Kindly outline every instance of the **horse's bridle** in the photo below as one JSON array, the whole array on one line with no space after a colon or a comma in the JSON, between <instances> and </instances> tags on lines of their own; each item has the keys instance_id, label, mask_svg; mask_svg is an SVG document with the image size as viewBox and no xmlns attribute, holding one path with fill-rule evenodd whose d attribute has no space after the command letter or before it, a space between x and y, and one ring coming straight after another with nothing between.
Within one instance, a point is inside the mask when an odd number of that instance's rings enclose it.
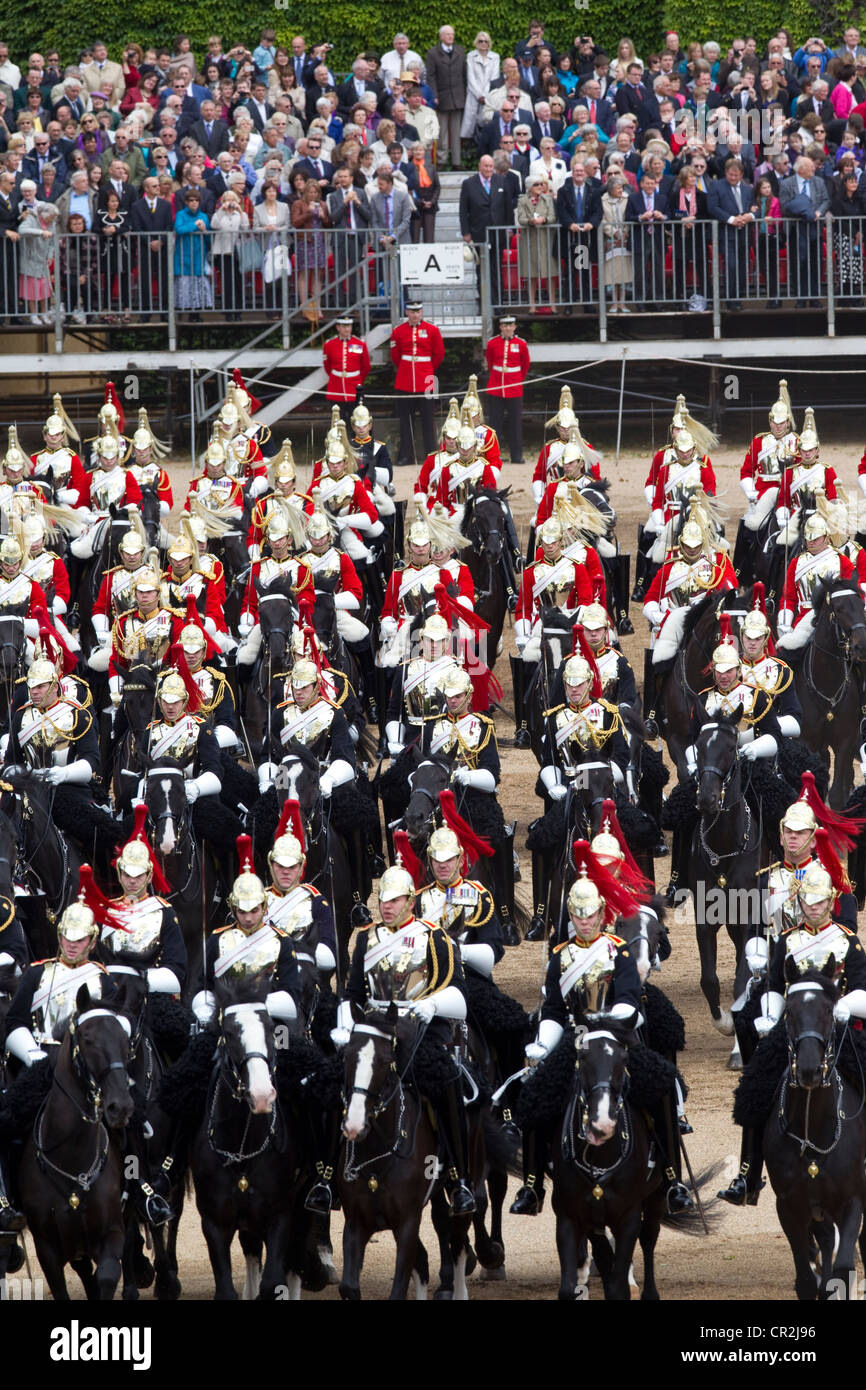
<instances>
[{"instance_id":1,"label":"horse's bridle","mask_svg":"<svg viewBox=\"0 0 866 1390\"><path fill-rule=\"evenodd\" d=\"M250 1161L259 1156L269 1147L275 1132L278 1110L277 1100L273 1104L263 1141L257 1149L246 1152L244 1146L254 1116L247 1106L246 1120L238 1151L223 1150L215 1143L216 1113L220 1084L228 1091L233 1101L239 1104L246 1104L245 1094L246 1089L238 1067L229 1052L225 1036L221 1026L218 1044L217 1058L211 1085L211 1097L208 1116L208 1141L211 1148L226 1167ZM263 1060L271 1073L273 1061L260 1052L250 1052L244 1056L242 1066L253 1060ZM223 1012L223 1016L235 1006L230 1006ZM262 1003L261 1007L266 1013L266 1006Z\"/></svg>"}]
</instances>

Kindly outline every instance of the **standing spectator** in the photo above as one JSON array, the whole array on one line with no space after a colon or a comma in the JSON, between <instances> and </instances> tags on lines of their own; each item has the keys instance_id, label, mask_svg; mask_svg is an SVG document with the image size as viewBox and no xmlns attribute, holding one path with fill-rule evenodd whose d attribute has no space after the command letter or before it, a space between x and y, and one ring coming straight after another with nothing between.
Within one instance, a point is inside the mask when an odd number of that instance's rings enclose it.
<instances>
[{"instance_id":1,"label":"standing spectator","mask_svg":"<svg viewBox=\"0 0 866 1390\"><path fill-rule=\"evenodd\" d=\"M199 120L191 125L189 133L195 141L203 147L209 159L214 160L219 153L228 150L229 142L229 125L224 121L217 118L216 106L213 100L207 99L201 103L201 115Z\"/></svg>"},{"instance_id":2,"label":"standing spectator","mask_svg":"<svg viewBox=\"0 0 866 1390\"><path fill-rule=\"evenodd\" d=\"M478 173L465 179L461 185L459 209L460 229L464 241L470 244L488 244L492 296L494 305L499 305L501 297L501 260L513 227L518 192L508 174L496 173L491 155L484 155L479 160Z\"/></svg>"},{"instance_id":3,"label":"standing spectator","mask_svg":"<svg viewBox=\"0 0 866 1390\"><path fill-rule=\"evenodd\" d=\"M571 162L571 176L561 185L556 201L557 218L563 233L561 251L564 263L564 280L568 288L568 303L589 304L592 298L591 264L597 259L597 245L596 230L602 221L601 190L588 181L585 162L580 155L575 155ZM565 314L572 311L567 306Z\"/></svg>"},{"instance_id":4,"label":"standing spectator","mask_svg":"<svg viewBox=\"0 0 866 1390\"><path fill-rule=\"evenodd\" d=\"M858 185L858 175L853 165L843 159L838 177L829 182L829 210L833 218L833 244L837 294L847 298L862 299L864 290L862 217L864 213L864 201Z\"/></svg>"},{"instance_id":5,"label":"standing spectator","mask_svg":"<svg viewBox=\"0 0 866 1390\"><path fill-rule=\"evenodd\" d=\"M705 270L707 259L706 228L703 224L708 216L707 195L699 189L695 170L687 164L680 171L669 195L670 217L679 226L674 230L673 241L674 293L681 302L687 300L686 283L688 267L692 268L694 294L705 297Z\"/></svg>"},{"instance_id":6,"label":"standing spectator","mask_svg":"<svg viewBox=\"0 0 866 1390\"><path fill-rule=\"evenodd\" d=\"M298 298L302 314L314 329L321 322L320 297L329 248L323 229L330 225L330 218L317 181L312 178L307 182L300 200L293 205L291 212L292 226L297 229L295 263L297 275Z\"/></svg>"},{"instance_id":7,"label":"standing spectator","mask_svg":"<svg viewBox=\"0 0 866 1390\"><path fill-rule=\"evenodd\" d=\"M59 229L61 233L65 232L69 216L74 212L80 213L84 219L87 230L95 232L96 196L89 186L89 177L86 169L73 169L70 178L70 187L58 198Z\"/></svg>"},{"instance_id":8,"label":"standing spectator","mask_svg":"<svg viewBox=\"0 0 866 1390\"><path fill-rule=\"evenodd\" d=\"M261 31L260 41L253 53L253 61L257 69L265 72L273 66L276 55L275 40L276 36L273 28L267 28Z\"/></svg>"},{"instance_id":9,"label":"standing spectator","mask_svg":"<svg viewBox=\"0 0 866 1390\"><path fill-rule=\"evenodd\" d=\"M282 233L289 227L291 218L288 205L280 201L278 185L272 181L267 181L262 189L262 201L254 207L252 230L262 233L260 240L263 258L263 291L265 307L275 314L279 305L283 275L275 273L284 255ZM268 266L270 266L270 278L268 278Z\"/></svg>"},{"instance_id":10,"label":"standing spectator","mask_svg":"<svg viewBox=\"0 0 866 1390\"><path fill-rule=\"evenodd\" d=\"M100 91L106 94L110 106L115 107L119 106L126 89L126 85L123 70L120 64L109 59L106 46L103 40L99 39L92 44L92 62L84 67L82 75L85 91L89 93Z\"/></svg>"},{"instance_id":11,"label":"standing spectator","mask_svg":"<svg viewBox=\"0 0 866 1390\"><path fill-rule=\"evenodd\" d=\"M336 170L334 177L334 191L327 195L327 209L331 224L337 231L331 241L334 247L334 265L336 281L335 303L341 308L354 304L358 294L357 269L363 258L367 242L367 230L372 215L366 192L353 186L352 172L346 164Z\"/></svg>"},{"instance_id":12,"label":"standing spectator","mask_svg":"<svg viewBox=\"0 0 866 1390\"><path fill-rule=\"evenodd\" d=\"M841 64L838 73L838 80L829 95L829 100L837 120L846 121L855 105L855 100L852 90L856 77L856 69L853 61L846 61Z\"/></svg>"},{"instance_id":13,"label":"standing spectator","mask_svg":"<svg viewBox=\"0 0 866 1390\"><path fill-rule=\"evenodd\" d=\"M162 311L167 303L168 243L167 234L174 228L174 217L170 204L159 196L159 178L154 174L145 178L142 198L133 204L129 221L130 231L137 234L133 239L134 260L138 268L138 292L142 321L146 321L152 310Z\"/></svg>"},{"instance_id":14,"label":"standing spectator","mask_svg":"<svg viewBox=\"0 0 866 1390\"><path fill-rule=\"evenodd\" d=\"M98 280L100 267L99 262L99 241L95 234L87 231L84 220L80 213L72 213L68 219L66 234L60 238L60 292L67 314L76 325L84 325L87 321L87 315L98 307L99 299Z\"/></svg>"},{"instance_id":15,"label":"standing spectator","mask_svg":"<svg viewBox=\"0 0 866 1390\"><path fill-rule=\"evenodd\" d=\"M6 168L0 171L0 317L7 322L16 314L18 303L17 269L18 263L18 209L20 198L14 174Z\"/></svg>"},{"instance_id":16,"label":"standing spectator","mask_svg":"<svg viewBox=\"0 0 866 1390\"><path fill-rule=\"evenodd\" d=\"M386 251L391 245L408 243L411 239L411 219L413 207L409 194L394 187L393 172L383 167L377 171L377 192L370 198L371 214L371 227L379 231L378 241L380 248Z\"/></svg>"},{"instance_id":17,"label":"standing spectator","mask_svg":"<svg viewBox=\"0 0 866 1390\"><path fill-rule=\"evenodd\" d=\"M657 189L656 180L648 170L641 174L639 191L630 194L627 202L626 221L637 224L633 255L634 296L637 301L646 301L643 306L652 312L657 306L653 301L662 299L664 292L664 253L663 224L667 216L667 201Z\"/></svg>"},{"instance_id":18,"label":"standing spectator","mask_svg":"<svg viewBox=\"0 0 866 1390\"><path fill-rule=\"evenodd\" d=\"M780 245L781 211L778 199L774 192L772 181L767 174L756 177L754 189L754 201L751 210L754 216L756 277L765 279L768 300L767 309L774 309L782 307L778 297L778 260Z\"/></svg>"},{"instance_id":19,"label":"standing spectator","mask_svg":"<svg viewBox=\"0 0 866 1390\"><path fill-rule=\"evenodd\" d=\"M51 290L49 267L52 253L53 224L57 216L57 208L51 204L38 202L36 198L36 185L32 180L23 179L20 186L21 199L18 209L18 233L20 241L18 297L30 308L30 323L34 325L51 325L52 317L48 312Z\"/></svg>"},{"instance_id":20,"label":"standing spectator","mask_svg":"<svg viewBox=\"0 0 866 1390\"><path fill-rule=\"evenodd\" d=\"M556 146L554 138L545 136L541 138L539 157L531 162L528 171L530 177L539 174L543 175L546 179L554 197L558 195L559 190L568 177L568 169L564 161L556 157Z\"/></svg>"},{"instance_id":21,"label":"standing spectator","mask_svg":"<svg viewBox=\"0 0 866 1390\"><path fill-rule=\"evenodd\" d=\"M184 204L177 213L175 221L176 238L174 259L175 301L177 309L191 311L191 321L200 320L200 309L213 307L212 284L208 271L206 234L209 230L209 219L200 210L200 194L198 188L188 188L184 196Z\"/></svg>"},{"instance_id":22,"label":"standing spectator","mask_svg":"<svg viewBox=\"0 0 866 1390\"><path fill-rule=\"evenodd\" d=\"M62 182L58 181L56 167L47 162L43 167L41 180L37 182L37 200L55 203L64 189Z\"/></svg>"},{"instance_id":23,"label":"standing spectator","mask_svg":"<svg viewBox=\"0 0 866 1390\"><path fill-rule=\"evenodd\" d=\"M602 210L602 232L604 239L605 283L613 288L610 314L625 314L631 312L625 301L627 287L631 285L633 278L633 270L629 242L630 231L625 221L627 203L625 179L615 173L609 177L601 200Z\"/></svg>"},{"instance_id":24,"label":"standing spectator","mask_svg":"<svg viewBox=\"0 0 866 1390\"><path fill-rule=\"evenodd\" d=\"M130 213L121 207L121 200L114 188L109 188L103 205L97 213L97 227L101 240L101 254L105 287L105 305L113 310L104 314L105 321L111 323L118 321L113 309L115 304L121 309L123 322L129 320L131 260L128 234Z\"/></svg>"},{"instance_id":25,"label":"standing spectator","mask_svg":"<svg viewBox=\"0 0 866 1390\"><path fill-rule=\"evenodd\" d=\"M464 47L455 43L454 27L446 24L439 29L439 44L428 51L427 58L427 70L428 80L435 93L440 129L438 160L442 166L449 157L453 169L461 169L461 132L466 101L466 52Z\"/></svg>"},{"instance_id":26,"label":"standing spectator","mask_svg":"<svg viewBox=\"0 0 866 1390\"><path fill-rule=\"evenodd\" d=\"M438 210L440 191L440 182L438 174L430 161L423 143L419 142L412 147L411 156L411 165L415 171L418 183L415 192L416 210L413 214L411 230L413 242L431 243L435 241L435 221Z\"/></svg>"},{"instance_id":27,"label":"standing spectator","mask_svg":"<svg viewBox=\"0 0 866 1390\"><path fill-rule=\"evenodd\" d=\"M420 55L410 48L408 37L402 33L398 33L394 36L393 48L382 56L379 67L379 77L386 87L392 78L400 78L410 62L416 62L423 65Z\"/></svg>"},{"instance_id":28,"label":"standing spectator","mask_svg":"<svg viewBox=\"0 0 866 1390\"><path fill-rule=\"evenodd\" d=\"M794 174L779 183L779 200L783 216L794 223L789 229L789 258L796 254L796 276L797 308L807 307L807 301L817 307L821 290L819 219L829 210L829 198L824 180L816 175L815 164L809 157L802 156L795 161Z\"/></svg>"},{"instance_id":29,"label":"standing spectator","mask_svg":"<svg viewBox=\"0 0 866 1390\"><path fill-rule=\"evenodd\" d=\"M519 198L517 206L517 222L521 229L518 245L518 262L520 278L527 281L530 314L541 312L537 303L543 298L545 285L548 298L553 300L553 283L558 267L552 226L556 220L555 204L544 175L538 174L527 181L527 191Z\"/></svg>"},{"instance_id":30,"label":"standing spectator","mask_svg":"<svg viewBox=\"0 0 866 1390\"><path fill-rule=\"evenodd\" d=\"M214 233L212 245L214 276L218 270L222 307L228 321L236 321L241 317L238 311L241 306L241 279L239 257L242 234L249 230L249 220L236 194L229 189L223 196L211 220L211 227Z\"/></svg>"},{"instance_id":31,"label":"standing spectator","mask_svg":"<svg viewBox=\"0 0 866 1390\"><path fill-rule=\"evenodd\" d=\"M710 216L724 225L721 243L724 260L725 295L729 302L728 307L735 312L741 309L741 299L746 290L749 264L749 250L746 229L755 220L752 208L754 199L752 186L744 181L742 163L733 157L726 161L723 179L711 185L708 197L708 211Z\"/></svg>"}]
</instances>

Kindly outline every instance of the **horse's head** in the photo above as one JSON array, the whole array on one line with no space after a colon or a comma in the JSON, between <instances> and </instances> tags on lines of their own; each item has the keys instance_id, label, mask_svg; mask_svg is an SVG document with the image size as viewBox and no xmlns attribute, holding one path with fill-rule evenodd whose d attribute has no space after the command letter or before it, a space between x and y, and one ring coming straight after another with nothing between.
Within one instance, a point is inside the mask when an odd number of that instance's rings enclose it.
<instances>
[{"instance_id":1,"label":"horse's head","mask_svg":"<svg viewBox=\"0 0 866 1390\"><path fill-rule=\"evenodd\" d=\"M25 637L24 614L8 613L0 617L0 682L8 686L20 672L25 648Z\"/></svg>"},{"instance_id":2,"label":"horse's head","mask_svg":"<svg viewBox=\"0 0 866 1390\"><path fill-rule=\"evenodd\" d=\"M729 717L721 715L702 723L696 742L698 786L697 804L702 816L716 815L724 809L731 782L736 773L738 765L738 725L744 711L741 703Z\"/></svg>"},{"instance_id":3,"label":"horse's head","mask_svg":"<svg viewBox=\"0 0 866 1390\"><path fill-rule=\"evenodd\" d=\"M575 806L579 816L583 820L584 838L590 838L601 830L603 818L603 802L615 799L615 783L610 760L604 756L604 748L597 749L590 745L582 749L572 781Z\"/></svg>"},{"instance_id":4,"label":"horse's head","mask_svg":"<svg viewBox=\"0 0 866 1390\"><path fill-rule=\"evenodd\" d=\"M147 759L145 765L145 778L144 797L148 812L148 818L153 827L153 841L155 849L163 856L168 856L176 852L181 836L181 828L187 813L187 802L183 769L176 760L168 758Z\"/></svg>"},{"instance_id":5,"label":"horse's head","mask_svg":"<svg viewBox=\"0 0 866 1390\"><path fill-rule=\"evenodd\" d=\"M229 1075L229 1083L236 1099L245 1101L254 1115L272 1114L276 1096L272 1078L274 1062L274 1026L265 1001L269 981L262 979L251 986L249 981L244 982L240 1000L229 990L218 990L221 1021L220 1044L222 1063Z\"/></svg>"},{"instance_id":6,"label":"horse's head","mask_svg":"<svg viewBox=\"0 0 866 1390\"><path fill-rule=\"evenodd\" d=\"M70 1023L69 1032L73 1072L96 1112L100 1111L109 1129L123 1129L131 1119L134 1107L128 1072L129 1052L132 1026L125 1009L126 994L119 986L107 980L102 983L101 993L92 995L88 985L81 985L76 998L76 1011Z\"/></svg>"},{"instance_id":7,"label":"horse's head","mask_svg":"<svg viewBox=\"0 0 866 1390\"><path fill-rule=\"evenodd\" d=\"M280 579L266 587L255 584L259 602L259 621L261 630L263 660L270 665L272 671L285 670L289 664L290 641L293 622L291 585L288 579Z\"/></svg>"},{"instance_id":8,"label":"horse's head","mask_svg":"<svg viewBox=\"0 0 866 1390\"><path fill-rule=\"evenodd\" d=\"M583 1034L579 1039L577 1073L580 1109L580 1135L592 1146L602 1146L614 1136L625 1097L627 1056L624 1026L618 1023L614 1025L606 1015L590 1015L588 1019L590 1031Z\"/></svg>"},{"instance_id":9,"label":"horse's head","mask_svg":"<svg viewBox=\"0 0 866 1390\"><path fill-rule=\"evenodd\" d=\"M813 970L800 974L790 956L786 961L785 973L788 984L785 1002L785 1019L792 1074L797 1085L808 1091L826 1083L832 1062L834 1034L834 1006L840 994L834 983L835 957L831 956L820 971Z\"/></svg>"},{"instance_id":10,"label":"horse's head","mask_svg":"<svg viewBox=\"0 0 866 1390\"><path fill-rule=\"evenodd\" d=\"M411 793L404 816L406 828L413 845L426 842L434 827L434 815L439 806L439 793L449 786L453 762L448 758L439 756L420 757L416 768L409 776Z\"/></svg>"},{"instance_id":11,"label":"horse's head","mask_svg":"<svg viewBox=\"0 0 866 1390\"><path fill-rule=\"evenodd\" d=\"M475 553L484 558L491 567L499 562L504 542L504 511L502 497L508 493L498 493L488 488L479 487L472 491L462 519L461 531L471 543Z\"/></svg>"},{"instance_id":12,"label":"horse's head","mask_svg":"<svg viewBox=\"0 0 866 1390\"><path fill-rule=\"evenodd\" d=\"M156 484L151 483L141 485L142 502L141 507L141 517L146 533L148 545L154 547L159 545L161 525L161 518L160 503Z\"/></svg>"},{"instance_id":13,"label":"horse's head","mask_svg":"<svg viewBox=\"0 0 866 1390\"><path fill-rule=\"evenodd\" d=\"M357 1142L366 1137L371 1120L382 1111L396 1092L400 1082L396 1076L397 1008L392 1004L387 1013L378 1012L365 1015L357 1006L353 1006L354 1028L344 1053L344 1106L343 1133L350 1142Z\"/></svg>"},{"instance_id":14,"label":"horse's head","mask_svg":"<svg viewBox=\"0 0 866 1390\"><path fill-rule=\"evenodd\" d=\"M296 739L292 739L288 742L279 770L277 784L284 800L298 800L302 821L307 822L319 798L319 784L320 772L318 758Z\"/></svg>"},{"instance_id":15,"label":"horse's head","mask_svg":"<svg viewBox=\"0 0 866 1390\"><path fill-rule=\"evenodd\" d=\"M313 612L313 627L323 647L330 653L336 641L337 633L336 609L334 595L337 580L320 580L317 576L316 585L316 597Z\"/></svg>"},{"instance_id":16,"label":"horse's head","mask_svg":"<svg viewBox=\"0 0 866 1390\"><path fill-rule=\"evenodd\" d=\"M646 982L659 953L659 946L665 934L665 928L662 921L655 911L642 907L636 915L626 919L620 919L617 929L623 936L635 961L642 985Z\"/></svg>"},{"instance_id":17,"label":"horse's head","mask_svg":"<svg viewBox=\"0 0 866 1390\"><path fill-rule=\"evenodd\" d=\"M859 665L866 664L866 609L856 580L853 576L850 580L841 579L833 582L816 584L813 594L813 605L818 619L823 608L827 611L836 637L843 648L854 662Z\"/></svg>"},{"instance_id":18,"label":"horse's head","mask_svg":"<svg viewBox=\"0 0 866 1390\"><path fill-rule=\"evenodd\" d=\"M122 690L122 703L129 727L135 733L143 733L154 713L156 680L160 669L159 663L147 659L137 661L131 665Z\"/></svg>"}]
</instances>

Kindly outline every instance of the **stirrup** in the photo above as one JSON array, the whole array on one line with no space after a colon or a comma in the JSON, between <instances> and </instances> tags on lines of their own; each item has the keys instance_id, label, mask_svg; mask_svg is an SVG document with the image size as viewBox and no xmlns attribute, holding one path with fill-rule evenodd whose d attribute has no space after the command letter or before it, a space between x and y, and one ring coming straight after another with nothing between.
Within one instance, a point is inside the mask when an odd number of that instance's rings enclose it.
<instances>
[{"instance_id":1,"label":"stirrup","mask_svg":"<svg viewBox=\"0 0 866 1390\"><path fill-rule=\"evenodd\" d=\"M152 1226L160 1226L172 1220L175 1214L165 1198L152 1190L146 1197L144 1208L148 1224Z\"/></svg>"},{"instance_id":2,"label":"stirrup","mask_svg":"<svg viewBox=\"0 0 866 1390\"><path fill-rule=\"evenodd\" d=\"M466 1180L461 1177L450 1189L448 1196L453 1215L460 1216L472 1214L476 1212L476 1203L474 1194Z\"/></svg>"},{"instance_id":3,"label":"stirrup","mask_svg":"<svg viewBox=\"0 0 866 1390\"><path fill-rule=\"evenodd\" d=\"M543 1209L545 1193L543 1187L538 1189L525 1183L519 1190L509 1210L510 1214L537 1216Z\"/></svg>"},{"instance_id":4,"label":"stirrup","mask_svg":"<svg viewBox=\"0 0 866 1390\"><path fill-rule=\"evenodd\" d=\"M717 1193L718 1198L734 1206L754 1206L758 1203L760 1192L765 1185L765 1180L761 1180L758 1186L751 1190L748 1186L746 1177L741 1174L736 1175L727 1189L722 1190Z\"/></svg>"},{"instance_id":5,"label":"stirrup","mask_svg":"<svg viewBox=\"0 0 866 1390\"><path fill-rule=\"evenodd\" d=\"M315 1214L328 1215L333 1207L333 1194L329 1183L324 1180L319 1180L311 1188L304 1202L304 1209Z\"/></svg>"},{"instance_id":6,"label":"stirrup","mask_svg":"<svg viewBox=\"0 0 866 1390\"><path fill-rule=\"evenodd\" d=\"M671 1183L666 1193L666 1207L669 1215L675 1215L685 1212L694 1210L694 1203L687 1187L680 1180Z\"/></svg>"}]
</instances>

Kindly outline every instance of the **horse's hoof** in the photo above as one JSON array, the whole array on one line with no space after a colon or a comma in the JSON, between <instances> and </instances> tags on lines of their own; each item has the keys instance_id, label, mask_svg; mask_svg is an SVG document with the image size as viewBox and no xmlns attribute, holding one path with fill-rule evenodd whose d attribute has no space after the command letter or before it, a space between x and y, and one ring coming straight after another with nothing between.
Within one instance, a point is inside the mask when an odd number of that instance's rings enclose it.
<instances>
[{"instance_id":1,"label":"horse's hoof","mask_svg":"<svg viewBox=\"0 0 866 1390\"><path fill-rule=\"evenodd\" d=\"M139 1289L134 1285L125 1284L122 1291L122 1301L137 1301L139 1298Z\"/></svg>"},{"instance_id":2,"label":"horse's hoof","mask_svg":"<svg viewBox=\"0 0 866 1390\"><path fill-rule=\"evenodd\" d=\"M506 1271L503 1263L497 1266L493 1267L484 1266L481 1271L480 1278L482 1282L498 1282L505 1281L507 1277Z\"/></svg>"},{"instance_id":3,"label":"horse's hoof","mask_svg":"<svg viewBox=\"0 0 866 1390\"><path fill-rule=\"evenodd\" d=\"M177 1301L180 1297L182 1289L181 1280L175 1275L168 1275L157 1279L155 1289L155 1298L159 1301Z\"/></svg>"},{"instance_id":4,"label":"horse's hoof","mask_svg":"<svg viewBox=\"0 0 866 1390\"><path fill-rule=\"evenodd\" d=\"M733 1072L739 1072L743 1070L742 1058L739 1049L735 1048L729 1055L726 1065L726 1069Z\"/></svg>"},{"instance_id":5,"label":"horse's hoof","mask_svg":"<svg viewBox=\"0 0 866 1390\"><path fill-rule=\"evenodd\" d=\"M634 633L634 627L629 618L624 616L619 619L617 626L618 635L630 635Z\"/></svg>"},{"instance_id":6,"label":"horse's hoof","mask_svg":"<svg viewBox=\"0 0 866 1390\"><path fill-rule=\"evenodd\" d=\"M150 1260L142 1254L136 1258L134 1268L135 1280L137 1289L142 1290L150 1288L153 1285L155 1276L154 1268Z\"/></svg>"},{"instance_id":7,"label":"horse's hoof","mask_svg":"<svg viewBox=\"0 0 866 1390\"><path fill-rule=\"evenodd\" d=\"M433 1301L453 1301L453 1290L440 1288L440 1289L436 1291L433 1297Z\"/></svg>"},{"instance_id":8,"label":"horse's hoof","mask_svg":"<svg viewBox=\"0 0 866 1390\"><path fill-rule=\"evenodd\" d=\"M722 1010L719 1017L711 1019L713 1026L718 1032L724 1036L732 1036L734 1033L734 1023L733 1018L730 1012L726 1010Z\"/></svg>"},{"instance_id":9,"label":"horse's hoof","mask_svg":"<svg viewBox=\"0 0 866 1390\"><path fill-rule=\"evenodd\" d=\"M531 920L529 927L526 934L526 940L532 942L542 941L547 937L547 925L542 915L536 914Z\"/></svg>"},{"instance_id":10,"label":"horse's hoof","mask_svg":"<svg viewBox=\"0 0 866 1390\"><path fill-rule=\"evenodd\" d=\"M8 1248L8 1252L5 1259L5 1273L8 1275L16 1274L23 1266L25 1262L25 1256L23 1248L18 1243L13 1241ZM0 1248L1 1253L5 1248L5 1242Z\"/></svg>"}]
</instances>

